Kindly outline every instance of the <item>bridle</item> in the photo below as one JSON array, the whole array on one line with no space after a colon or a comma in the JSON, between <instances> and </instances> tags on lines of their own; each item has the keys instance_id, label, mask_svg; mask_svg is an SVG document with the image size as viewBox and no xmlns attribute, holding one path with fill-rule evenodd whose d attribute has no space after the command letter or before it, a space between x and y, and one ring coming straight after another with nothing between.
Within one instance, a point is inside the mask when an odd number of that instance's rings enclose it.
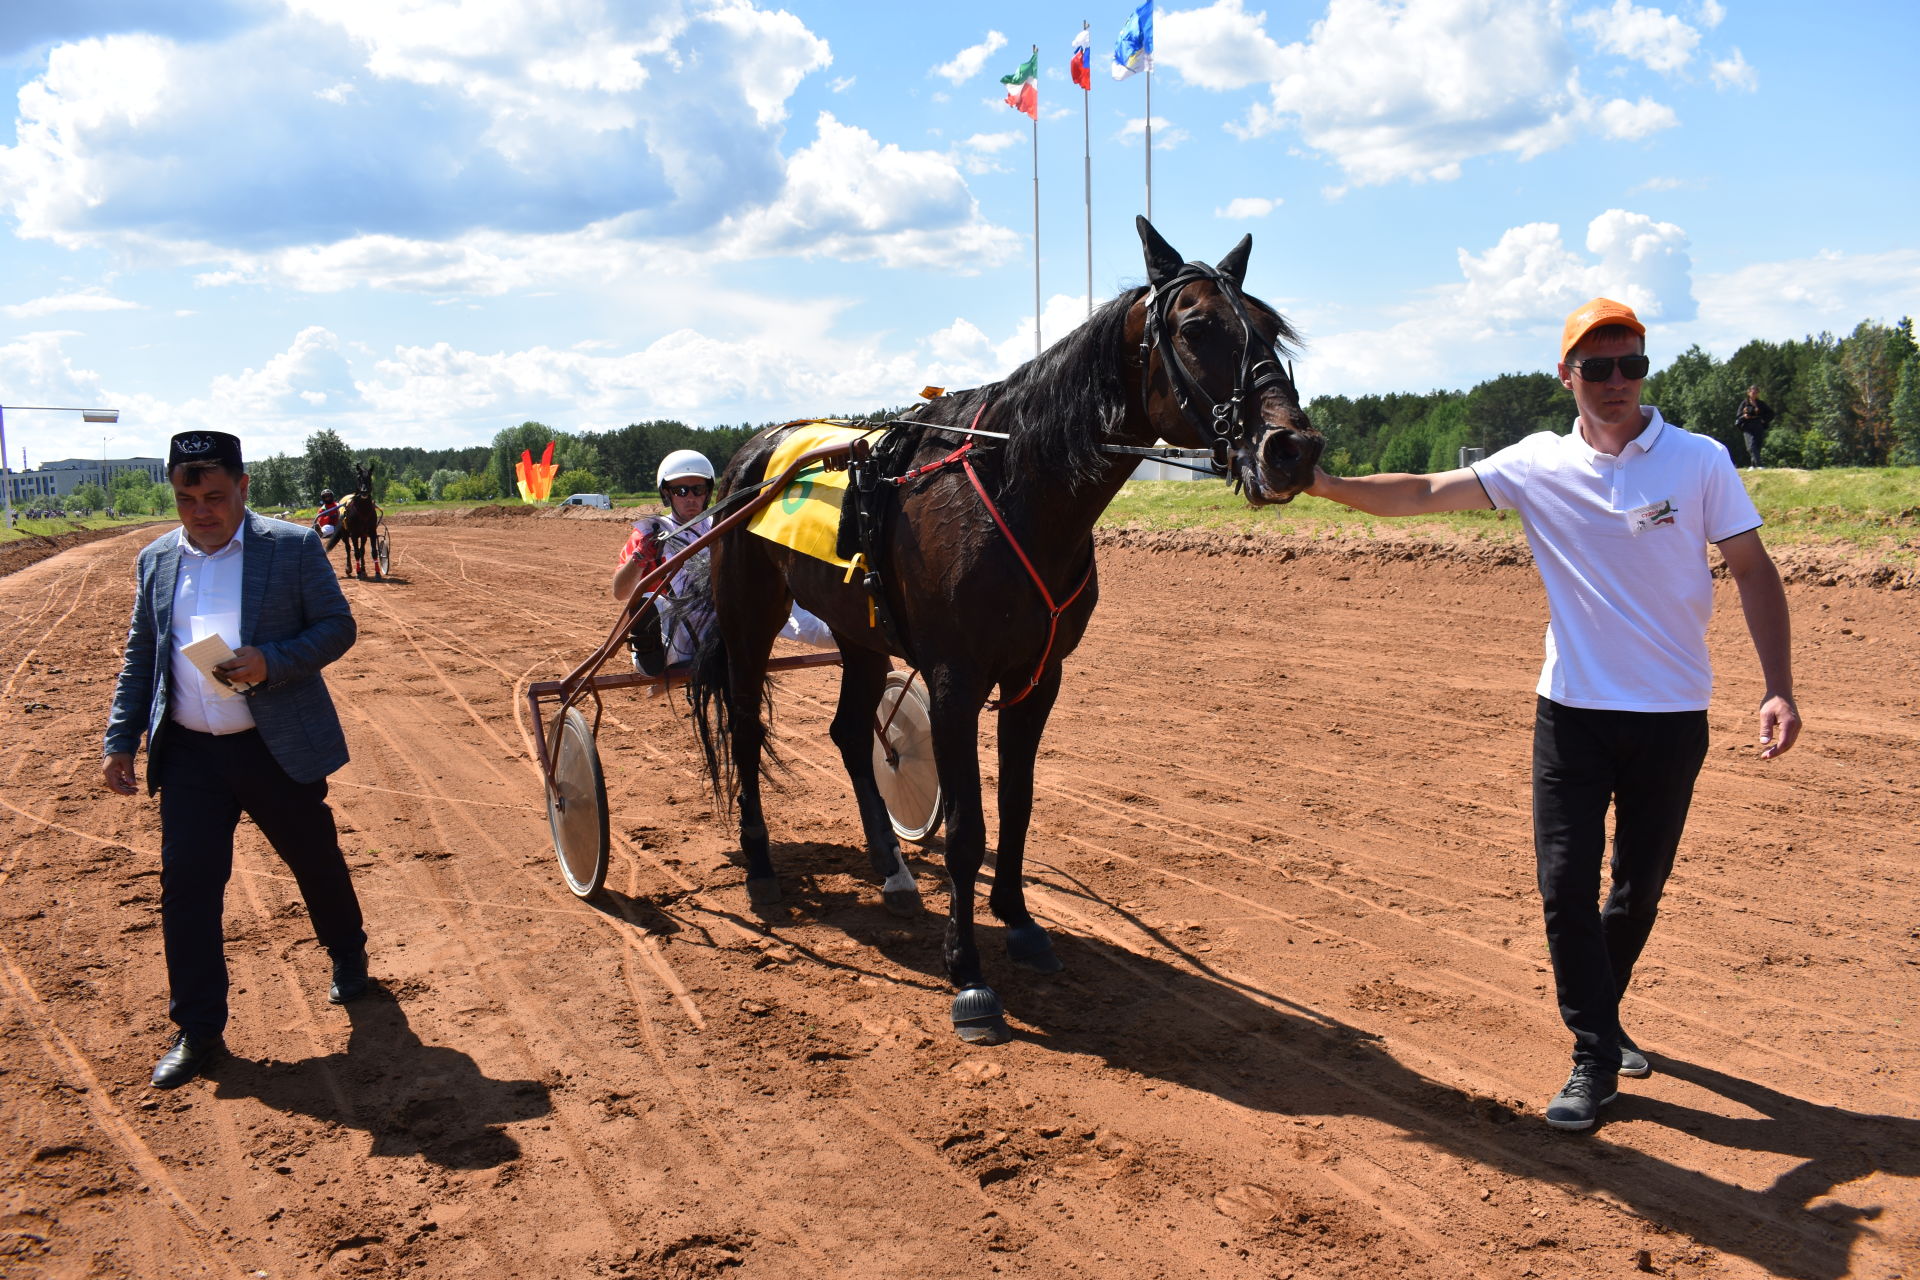
<instances>
[{"instance_id":1,"label":"bridle","mask_svg":"<svg viewBox=\"0 0 1920 1280\"><path fill-rule=\"evenodd\" d=\"M1261 423L1257 408L1262 395L1269 387L1283 387L1297 404L1297 393L1291 375L1271 353L1256 359L1256 338L1242 291L1230 276L1201 262L1188 262L1170 279L1150 287L1145 298L1146 320L1141 344L1143 376L1152 353L1158 352L1181 413L1210 446L1191 454L1209 458L1215 474L1228 475L1234 443L1242 440L1251 452ZM1231 395L1225 402L1215 401L1181 356L1169 324L1172 308L1186 287L1204 280L1211 282L1227 301L1242 328L1242 348ZM1236 474L1231 481L1237 491L1245 480Z\"/></svg>"}]
</instances>

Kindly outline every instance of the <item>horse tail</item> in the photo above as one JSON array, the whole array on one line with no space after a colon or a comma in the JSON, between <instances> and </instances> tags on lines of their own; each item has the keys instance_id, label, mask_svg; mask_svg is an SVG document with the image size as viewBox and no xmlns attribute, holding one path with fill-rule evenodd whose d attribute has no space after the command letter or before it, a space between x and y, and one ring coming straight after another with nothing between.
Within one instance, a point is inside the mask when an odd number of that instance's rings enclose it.
<instances>
[{"instance_id":1,"label":"horse tail","mask_svg":"<svg viewBox=\"0 0 1920 1280\"><path fill-rule=\"evenodd\" d=\"M690 662L685 693L711 788L722 813L732 808L737 791L736 762L733 749L735 720L740 711L732 704L732 674L730 656L721 628L713 625L701 639ZM752 709L762 727L759 766L760 777L771 780L775 767L785 767L764 727L772 721L772 681L769 675L761 681L759 706Z\"/></svg>"},{"instance_id":2,"label":"horse tail","mask_svg":"<svg viewBox=\"0 0 1920 1280\"><path fill-rule=\"evenodd\" d=\"M711 627L699 644L691 661L686 693L694 726L704 760L707 776L716 801L723 810L730 808L735 791L730 692L730 665L725 641L718 627Z\"/></svg>"}]
</instances>

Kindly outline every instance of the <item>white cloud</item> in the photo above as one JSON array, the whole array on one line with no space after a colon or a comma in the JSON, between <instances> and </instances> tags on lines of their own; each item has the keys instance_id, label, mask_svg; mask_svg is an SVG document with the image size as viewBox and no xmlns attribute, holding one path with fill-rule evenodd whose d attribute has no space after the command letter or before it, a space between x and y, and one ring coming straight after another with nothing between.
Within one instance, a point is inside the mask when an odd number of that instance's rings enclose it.
<instances>
[{"instance_id":1,"label":"white cloud","mask_svg":"<svg viewBox=\"0 0 1920 1280\"><path fill-rule=\"evenodd\" d=\"M208 397L219 416L211 421L243 422L300 415L324 405L331 413L358 407L362 402L338 338L322 326L311 326L301 331L287 350L272 357L258 370L249 368L238 374L215 377Z\"/></svg>"},{"instance_id":2,"label":"white cloud","mask_svg":"<svg viewBox=\"0 0 1920 1280\"><path fill-rule=\"evenodd\" d=\"M983 42L963 49L947 62L931 69L932 73L943 77L953 84L958 85L978 74L989 58L1007 44L1007 38L997 30L990 30Z\"/></svg>"},{"instance_id":3,"label":"white cloud","mask_svg":"<svg viewBox=\"0 0 1920 1280\"><path fill-rule=\"evenodd\" d=\"M1650 326L1681 327L1696 317L1687 237L1680 227L1616 208L1590 221L1583 252L1567 245L1557 224L1537 223L1512 228L1483 253L1457 250L1461 281L1426 290L1385 317L1390 323L1353 323L1306 308L1292 318L1314 337L1301 364L1301 381L1315 394L1385 392L1418 385L1470 384L1498 373L1551 367L1564 314L1586 299L1601 294L1630 304Z\"/></svg>"},{"instance_id":4,"label":"white cloud","mask_svg":"<svg viewBox=\"0 0 1920 1280\"><path fill-rule=\"evenodd\" d=\"M66 312L91 312L144 309L143 304L111 296L98 289L88 289L75 293L43 297L22 303L0 306L0 312L15 318L32 318Z\"/></svg>"},{"instance_id":5,"label":"white cloud","mask_svg":"<svg viewBox=\"0 0 1920 1280\"><path fill-rule=\"evenodd\" d=\"M1283 200L1276 198L1250 197L1238 197L1229 201L1226 205L1216 208L1215 213L1216 218L1239 220L1266 217L1282 204Z\"/></svg>"},{"instance_id":6,"label":"white cloud","mask_svg":"<svg viewBox=\"0 0 1920 1280\"><path fill-rule=\"evenodd\" d=\"M1410 5L1391 0L1331 0L1325 17L1313 26L1308 42L1285 45L1272 60L1277 68L1268 103L1256 103L1234 132L1248 138L1295 127L1308 145L1333 157L1353 183L1367 185L1402 179L1452 180L1468 158L1503 151L1529 157L1570 141L1590 107L1578 88L1578 76L1555 8L1522 0L1436 0Z\"/></svg>"},{"instance_id":7,"label":"white cloud","mask_svg":"<svg viewBox=\"0 0 1920 1280\"><path fill-rule=\"evenodd\" d=\"M1716 0L1703 0L1698 9L1698 21L1701 27L1712 29L1718 26L1725 18L1725 10L1723 5Z\"/></svg>"},{"instance_id":8,"label":"white cloud","mask_svg":"<svg viewBox=\"0 0 1920 1280\"><path fill-rule=\"evenodd\" d=\"M1676 113L1669 107L1643 97L1633 104L1621 99L1610 100L1598 109L1597 121L1601 131L1606 137L1618 140L1636 140L1657 131L1677 126L1679 122Z\"/></svg>"},{"instance_id":9,"label":"white cloud","mask_svg":"<svg viewBox=\"0 0 1920 1280\"><path fill-rule=\"evenodd\" d=\"M1629 194L1636 194L1697 188L1702 185L1699 179L1686 179L1664 176L1658 176L1642 181L1629 189Z\"/></svg>"},{"instance_id":10,"label":"white cloud","mask_svg":"<svg viewBox=\"0 0 1920 1280\"><path fill-rule=\"evenodd\" d=\"M1188 140L1191 136L1187 130L1178 126L1173 126L1165 117L1152 117L1153 143L1155 150L1170 150ZM1114 136L1116 140L1125 141L1144 140L1148 121L1143 117L1129 119Z\"/></svg>"},{"instance_id":11,"label":"white cloud","mask_svg":"<svg viewBox=\"0 0 1920 1280\"><path fill-rule=\"evenodd\" d=\"M505 234L551 235L626 216L628 234L680 236L772 199L784 179L780 145L787 100L804 77L831 64L829 48L790 14L723 0L689 11L668 0L607 7L599 0L550 0L538 6L317 0L285 0L286 9L215 39L179 43L145 34L115 35L54 46L44 72L21 88L13 145L0 147L0 203L24 237L170 253L186 245L256 254L371 235L438 241L485 229Z\"/></svg>"},{"instance_id":12,"label":"white cloud","mask_svg":"<svg viewBox=\"0 0 1920 1280\"><path fill-rule=\"evenodd\" d=\"M1239 0L1218 0L1209 7L1158 13L1155 20L1155 69L1175 71L1186 81L1208 89L1227 91L1282 79L1287 70L1280 46L1264 31L1266 13L1247 14Z\"/></svg>"},{"instance_id":13,"label":"white cloud","mask_svg":"<svg viewBox=\"0 0 1920 1280\"><path fill-rule=\"evenodd\" d=\"M748 257L777 253L877 260L886 265L937 267L969 274L1005 260L1019 249L1020 237L985 221L953 160L939 153L907 151L893 144L881 144L865 130L839 123L829 112L818 116L816 141L791 157L785 188L770 205L723 225L716 237L727 257Z\"/></svg>"},{"instance_id":14,"label":"white cloud","mask_svg":"<svg viewBox=\"0 0 1920 1280\"><path fill-rule=\"evenodd\" d=\"M1863 320L1889 321L1914 312L1914 299L1920 296L1920 250L1900 249L1870 254L1823 252L1806 258L1750 264L1730 272L1702 276L1699 282L1701 342L1725 356L1753 337L1787 340L1825 331L1847 333Z\"/></svg>"},{"instance_id":15,"label":"white cloud","mask_svg":"<svg viewBox=\"0 0 1920 1280\"><path fill-rule=\"evenodd\" d=\"M26 334L0 344L0 386L5 386L8 399L16 403L60 405L95 406L105 403L98 373L75 368L61 345L64 338L75 336L69 331L46 331ZM22 415L8 420L9 442L17 450L31 425L39 421L38 417ZM58 430L71 430L71 424L55 420L51 425ZM36 449L36 456L45 456Z\"/></svg>"},{"instance_id":16,"label":"white cloud","mask_svg":"<svg viewBox=\"0 0 1920 1280\"><path fill-rule=\"evenodd\" d=\"M1710 66L1710 77L1716 87L1723 90L1737 88L1752 92L1759 90L1757 71L1746 62L1740 49L1735 47L1730 57L1713 61Z\"/></svg>"},{"instance_id":17,"label":"white cloud","mask_svg":"<svg viewBox=\"0 0 1920 1280\"><path fill-rule=\"evenodd\" d=\"M1615 0L1610 8L1587 11L1574 16L1572 25L1592 38L1603 51L1639 62L1656 71L1671 72L1683 68L1691 58L1700 38L1698 31L1681 19L1657 8L1636 6L1631 0Z\"/></svg>"},{"instance_id":18,"label":"white cloud","mask_svg":"<svg viewBox=\"0 0 1920 1280\"><path fill-rule=\"evenodd\" d=\"M857 77L851 76L836 77L830 81L828 87L835 94L842 94L854 86Z\"/></svg>"}]
</instances>

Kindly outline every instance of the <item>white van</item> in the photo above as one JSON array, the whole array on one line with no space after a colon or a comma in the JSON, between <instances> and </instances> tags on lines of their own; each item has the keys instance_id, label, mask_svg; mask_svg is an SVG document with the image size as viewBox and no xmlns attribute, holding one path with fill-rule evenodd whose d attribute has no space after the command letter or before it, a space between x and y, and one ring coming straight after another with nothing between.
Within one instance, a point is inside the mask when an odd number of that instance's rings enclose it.
<instances>
[{"instance_id":1,"label":"white van","mask_svg":"<svg viewBox=\"0 0 1920 1280\"><path fill-rule=\"evenodd\" d=\"M583 506L604 509L611 509L611 501L608 494L576 493L566 498L562 505L567 506Z\"/></svg>"}]
</instances>

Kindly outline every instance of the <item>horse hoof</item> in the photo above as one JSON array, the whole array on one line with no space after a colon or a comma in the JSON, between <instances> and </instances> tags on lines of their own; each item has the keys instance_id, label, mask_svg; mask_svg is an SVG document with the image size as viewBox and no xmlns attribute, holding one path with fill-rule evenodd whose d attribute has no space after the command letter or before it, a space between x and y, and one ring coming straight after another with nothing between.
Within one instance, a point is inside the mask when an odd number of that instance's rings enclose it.
<instances>
[{"instance_id":1,"label":"horse hoof","mask_svg":"<svg viewBox=\"0 0 1920 1280\"><path fill-rule=\"evenodd\" d=\"M901 918L913 918L922 913L922 901L917 888L883 891L883 902L889 914Z\"/></svg>"},{"instance_id":2,"label":"horse hoof","mask_svg":"<svg viewBox=\"0 0 1920 1280\"><path fill-rule=\"evenodd\" d=\"M1018 965L1041 974L1061 973L1065 967L1055 954L1048 933L1036 923L1007 930L1006 947L1010 958Z\"/></svg>"},{"instance_id":3,"label":"horse hoof","mask_svg":"<svg viewBox=\"0 0 1920 1280\"><path fill-rule=\"evenodd\" d=\"M982 1045L996 1045L1008 1042L1012 1037L1011 1029L1005 1021L1003 1005L995 992L985 985L974 985L962 989L954 998L951 1015L956 1033L964 1042Z\"/></svg>"},{"instance_id":4,"label":"horse hoof","mask_svg":"<svg viewBox=\"0 0 1920 1280\"><path fill-rule=\"evenodd\" d=\"M777 904L784 900L778 879L773 877L760 879L749 878L746 883L750 901L754 906L767 906Z\"/></svg>"}]
</instances>

